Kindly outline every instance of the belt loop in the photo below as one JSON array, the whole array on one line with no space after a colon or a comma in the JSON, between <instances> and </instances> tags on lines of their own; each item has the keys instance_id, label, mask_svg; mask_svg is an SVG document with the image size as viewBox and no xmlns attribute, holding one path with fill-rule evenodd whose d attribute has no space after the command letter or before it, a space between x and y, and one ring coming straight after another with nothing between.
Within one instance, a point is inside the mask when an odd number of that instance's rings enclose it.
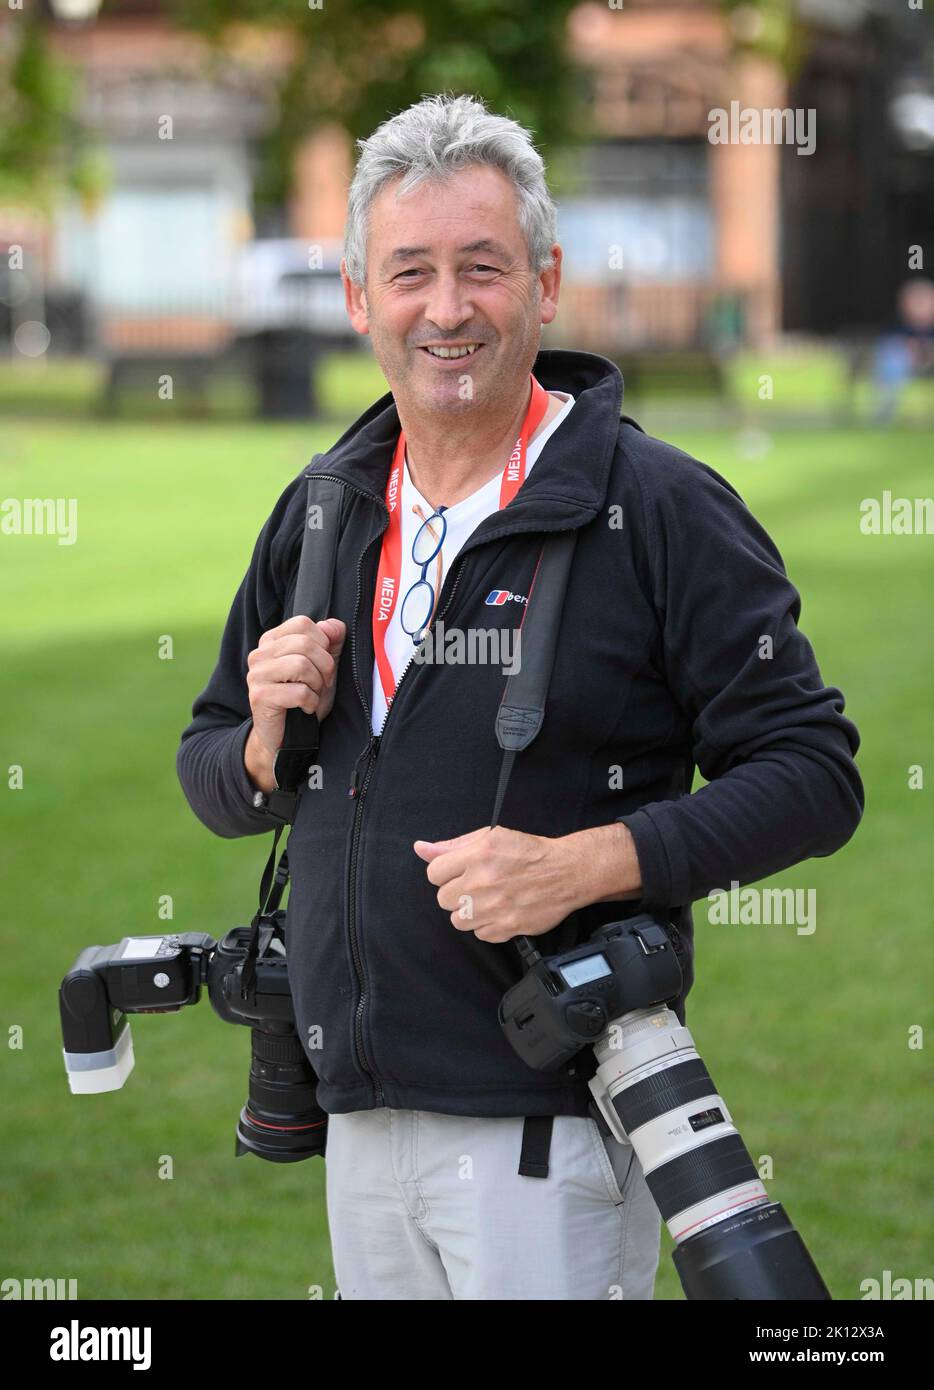
<instances>
[{"instance_id":1,"label":"belt loop","mask_svg":"<svg viewBox=\"0 0 934 1390\"><path fill-rule=\"evenodd\" d=\"M554 1116L527 1116L524 1120L521 1152L518 1170L519 1175L540 1178L547 1178L549 1170L549 1156Z\"/></svg>"}]
</instances>

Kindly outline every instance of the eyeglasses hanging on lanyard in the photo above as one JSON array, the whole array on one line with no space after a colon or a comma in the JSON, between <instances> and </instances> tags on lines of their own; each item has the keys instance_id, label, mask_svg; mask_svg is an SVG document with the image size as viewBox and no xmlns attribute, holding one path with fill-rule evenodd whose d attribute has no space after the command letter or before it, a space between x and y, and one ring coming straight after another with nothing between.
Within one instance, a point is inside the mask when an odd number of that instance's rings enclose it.
<instances>
[{"instance_id":1,"label":"eyeglasses hanging on lanyard","mask_svg":"<svg viewBox=\"0 0 934 1390\"><path fill-rule=\"evenodd\" d=\"M400 430L386 485L385 502L389 517L381 548L373 601L372 627L374 648L379 675L388 710L394 697L396 679L386 651L385 635L395 609L401 570L401 529L400 501L405 448L405 433ZM423 575L412 588L416 593L402 623L404 629L417 643L431 617L437 594L432 594L432 605L426 609L431 586L425 578L427 566L438 553L443 542L447 524L441 507L423 525L417 553L413 550L413 558ZM548 393L530 373L530 395L526 415L518 438L501 476L499 507L505 509L522 486L525 477L527 444L548 412ZM437 516L441 522L441 536L437 538L429 525ZM417 597L419 610L413 606Z\"/></svg>"},{"instance_id":2,"label":"eyeglasses hanging on lanyard","mask_svg":"<svg viewBox=\"0 0 934 1390\"><path fill-rule=\"evenodd\" d=\"M403 631L410 635L415 645L420 643L433 614L437 597L436 591L426 576L429 565L440 555L447 529L444 507L439 507L432 515L423 520L413 540L412 551L413 562L420 567L421 577L411 585L403 599L400 612L400 621ZM440 535L436 534L432 524L440 520ZM423 515L419 507L418 514Z\"/></svg>"}]
</instances>

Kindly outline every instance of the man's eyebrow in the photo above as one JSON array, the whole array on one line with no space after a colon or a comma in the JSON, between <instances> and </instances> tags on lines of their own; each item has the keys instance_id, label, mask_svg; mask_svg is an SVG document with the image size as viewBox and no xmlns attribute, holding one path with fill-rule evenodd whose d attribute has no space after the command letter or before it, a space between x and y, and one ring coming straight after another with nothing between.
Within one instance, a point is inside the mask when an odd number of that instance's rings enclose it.
<instances>
[{"instance_id":1,"label":"man's eyebrow","mask_svg":"<svg viewBox=\"0 0 934 1390\"><path fill-rule=\"evenodd\" d=\"M485 251L505 259L509 257L510 253L496 241L489 239L481 239L458 248L459 253L475 253Z\"/></svg>"},{"instance_id":2,"label":"man's eyebrow","mask_svg":"<svg viewBox=\"0 0 934 1390\"><path fill-rule=\"evenodd\" d=\"M480 252L487 252L505 259L509 258L509 252L496 241L489 239L482 239L457 247L458 254L470 254ZM418 256L430 254L431 248L424 246L400 246L394 250L384 263L384 267L388 268L392 264Z\"/></svg>"}]
</instances>

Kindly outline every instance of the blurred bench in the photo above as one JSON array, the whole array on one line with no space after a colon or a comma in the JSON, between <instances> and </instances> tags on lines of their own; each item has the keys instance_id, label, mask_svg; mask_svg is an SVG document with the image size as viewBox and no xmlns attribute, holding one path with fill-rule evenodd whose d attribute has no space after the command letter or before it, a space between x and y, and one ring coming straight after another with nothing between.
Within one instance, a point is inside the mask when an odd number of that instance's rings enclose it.
<instances>
[{"instance_id":1,"label":"blurred bench","mask_svg":"<svg viewBox=\"0 0 934 1390\"><path fill-rule=\"evenodd\" d=\"M619 354L614 358L622 373L627 393L640 397L651 395L678 395L718 397L724 396L726 381L721 355L708 347L682 351L643 350Z\"/></svg>"}]
</instances>

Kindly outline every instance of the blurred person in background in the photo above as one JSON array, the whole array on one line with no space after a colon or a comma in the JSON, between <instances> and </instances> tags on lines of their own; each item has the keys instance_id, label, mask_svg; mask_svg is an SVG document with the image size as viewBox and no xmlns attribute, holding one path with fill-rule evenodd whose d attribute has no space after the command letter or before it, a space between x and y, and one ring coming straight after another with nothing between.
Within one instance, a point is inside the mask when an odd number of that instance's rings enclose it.
<instances>
[{"instance_id":1,"label":"blurred person in background","mask_svg":"<svg viewBox=\"0 0 934 1390\"><path fill-rule=\"evenodd\" d=\"M934 281L916 278L904 282L898 292L896 302L896 324L876 342L873 360L873 379L876 392L874 418L877 425L888 425L894 418L905 387L911 380L934 373Z\"/></svg>"}]
</instances>

